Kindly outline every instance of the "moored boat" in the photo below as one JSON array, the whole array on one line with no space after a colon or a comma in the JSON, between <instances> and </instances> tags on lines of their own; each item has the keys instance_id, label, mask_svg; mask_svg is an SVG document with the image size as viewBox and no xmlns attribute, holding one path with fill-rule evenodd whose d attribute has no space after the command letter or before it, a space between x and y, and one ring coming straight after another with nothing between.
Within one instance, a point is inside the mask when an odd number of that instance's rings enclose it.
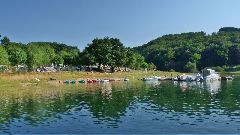
<instances>
[{"instance_id":1,"label":"moored boat","mask_svg":"<svg viewBox=\"0 0 240 135\"><path fill-rule=\"evenodd\" d=\"M155 76L151 77L143 78L143 81L157 81L161 80L161 77Z\"/></svg>"},{"instance_id":2,"label":"moored boat","mask_svg":"<svg viewBox=\"0 0 240 135\"><path fill-rule=\"evenodd\" d=\"M221 79L220 75L216 72L214 72L216 71L211 69L205 68L207 69L203 69L202 72L203 81L211 81L220 80Z\"/></svg>"},{"instance_id":3,"label":"moored boat","mask_svg":"<svg viewBox=\"0 0 240 135\"><path fill-rule=\"evenodd\" d=\"M100 79L92 79L92 82L95 83L100 82Z\"/></svg>"},{"instance_id":4,"label":"moored boat","mask_svg":"<svg viewBox=\"0 0 240 135\"><path fill-rule=\"evenodd\" d=\"M93 83L93 81L89 79L87 79L87 83Z\"/></svg>"},{"instance_id":5,"label":"moored boat","mask_svg":"<svg viewBox=\"0 0 240 135\"><path fill-rule=\"evenodd\" d=\"M103 79L100 81L101 83L108 82L110 81L107 79Z\"/></svg>"},{"instance_id":6,"label":"moored boat","mask_svg":"<svg viewBox=\"0 0 240 135\"><path fill-rule=\"evenodd\" d=\"M109 80L109 82L115 81L115 79L111 78L106 80Z\"/></svg>"},{"instance_id":7,"label":"moored boat","mask_svg":"<svg viewBox=\"0 0 240 135\"><path fill-rule=\"evenodd\" d=\"M87 81L83 80L80 80L77 82L81 83L85 83Z\"/></svg>"},{"instance_id":8,"label":"moored boat","mask_svg":"<svg viewBox=\"0 0 240 135\"><path fill-rule=\"evenodd\" d=\"M64 83L68 83L66 84L70 83L70 80L65 80Z\"/></svg>"},{"instance_id":9,"label":"moored boat","mask_svg":"<svg viewBox=\"0 0 240 135\"><path fill-rule=\"evenodd\" d=\"M75 80L71 80L70 83L75 84L77 82Z\"/></svg>"}]
</instances>

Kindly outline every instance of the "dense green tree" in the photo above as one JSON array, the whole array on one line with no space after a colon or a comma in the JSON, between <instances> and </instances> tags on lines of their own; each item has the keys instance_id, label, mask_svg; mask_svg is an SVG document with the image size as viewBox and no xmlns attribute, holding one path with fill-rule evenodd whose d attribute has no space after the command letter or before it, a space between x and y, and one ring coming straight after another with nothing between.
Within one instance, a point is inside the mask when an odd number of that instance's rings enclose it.
<instances>
[{"instance_id":1,"label":"dense green tree","mask_svg":"<svg viewBox=\"0 0 240 135\"><path fill-rule=\"evenodd\" d=\"M207 36L204 32L192 32L179 34L175 34L165 35L149 42L148 43L138 47L133 48L141 54L146 58L147 62L152 63L157 66L158 69L163 70L168 70L173 69L177 71L194 71L196 66L196 69L201 69L207 67L212 67L228 65L228 64L233 65L240 65L239 57L240 59L240 29L232 27L225 27L220 29L217 33L213 33Z\"/></svg>"},{"instance_id":2,"label":"dense green tree","mask_svg":"<svg viewBox=\"0 0 240 135\"><path fill-rule=\"evenodd\" d=\"M75 50L63 50L59 52L59 55L63 58L64 62L64 65L77 65L78 62L77 61L79 56L79 52L80 53L78 49L73 49Z\"/></svg>"},{"instance_id":3,"label":"dense green tree","mask_svg":"<svg viewBox=\"0 0 240 135\"><path fill-rule=\"evenodd\" d=\"M222 27L224 28L220 28L219 31L220 32L240 32L240 29L239 28L231 27Z\"/></svg>"},{"instance_id":4,"label":"dense green tree","mask_svg":"<svg viewBox=\"0 0 240 135\"><path fill-rule=\"evenodd\" d=\"M29 44L27 47L28 57L27 64L30 69L34 69L43 65L43 61L44 61L43 59L45 58L44 54L44 50L40 49L42 48L35 44Z\"/></svg>"},{"instance_id":5,"label":"dense green tree","mask_svg":"<svg viewBox=\"0 0 240 135\"><path fill-rule=\"evenodd\" d=\"M204 50L203 51L201 55L202 55L201 64L202 62L203 67L204 67L221 66L226 65L228 60L228 48L222 46L216 45L212 45L208 47Z\"/></svg>"},{"instance_id":6,"label":"dense green tree","mask_svg":"<svg viewBox=\"0 0 240 135\"><path fill-rule=\"evenodd\" d=\"M29 69L33 69L44 66L48 66L52 64L61 65L59 64L72 65L78 65L79 63L79 55L80 51L77 47L71 46L65 44L53 42L33 42L26 45L26 44L10 42L10 41L7 37L3 37L1 41L1 44L5 46L1 46L1 52L2 50L1 57L1 63L9 64L9 61L11 65L26 64L29 66ZM7 51L7 55L5 55L6 50ZM7 57L10 60L6 60Z\"/></svg>"},{"instance_id":7,"label":"dense green tree","mask_svg":"<svg viewBox=\"0 0 240 135\"><path fill-rule=\"evenodd\" d=\"M101 64L110 66L113 68L119 66L123 66L125 61L124 62L125 54L125 49L123 45L120 41L120 40L115 38L111 38L105 37L107 38L99 39L94 39L91 44L90 44L85 48L84 53L91 59L87 59L85 60L91 62L91 64L95 64L98 63L100 67ZM84 56L85 58L87 57L85 56Z\"/></svg>"},{"instance_id":8,"label":"dense green tree","mask_svg":"<svg viewBox=\"0 0 240 135\"><path fill-rule=\"evenodd\" d=\"M47 65L50 64L54 63L54 59L56 55L54 50L53 47L49 46L51 45L46 45L44 46L40 46L40 49L44 52L44 56L45 56L43 60L43 64Z\"/></svg>"},{"instance_id":9,"label":"dense green tree","mask_svg":"<svg viewBox=\"0 0 240 135\"><path fill-rule=\"evenodd\" d=\"M58 66L64 63L64 59L59 55L56 55L53 60L53 63L58 65Z\"/></svg>"},{"instance_id":10,"label":"dense green tree","mask_svg":"<svg viewBox=\"0 0 240 135\"><path fill-rule=\"evenodd\" d=\"M79 54L80 52L78 48L73 46L70 46L65 44L53 42L34 42L30 43L38 46L38 45L45 48L45 49L48 53L49 57L46 58L50 58L44 63L49 63L49 61L53 63L57 63L53 60L55 60L55 56L58 55L61 57L57 57L63 59L63 64L66 65L78 65Z\"/></svg>"},{"instance_id":11,"label":"dense green tree","mask_svg":"<svg viewBox=\"0 0 240 135\"><path fill-rule=\"evenodd\" d=\"M80 57L81 64L86 65L93 65L98 64L100 69L100 65L106 65L111 66L113 72L115 67L129 67L134 69L138 69L142 68L147 67L147 63L145 61L144 57L137 53L133 50L129 48L125 48L119 39L105 37L107 38L99 39L94 39L91 44L88 45L81 54Z\"/></svg>"},{"instance_id":12,"label":"dense green tree","mask_svg":"<svg viewBox=\"0 0 240 135\"><path fill-rule=\"evenodd\" d=\"M184 67L184 70L188 72L196 72L196 63L189 62L188 61Z\"/></svg>"},{"instance_id":13,"label":"dense green tree","mask_svg":"<svg viewBox=\"0 0 240 135\"><path fill-rule=\"evenodd\" d=\"M240 44L236 44L232 46L229 48L229 53L228 56L229 54L228 58L229 56L228 64L233 65L239 65L240 63Z\"/></svg>"},{"instance_id":14,"label":"dense green tree","mask_svg":"<svg viewBox=\"0 0 240 135\"><path fill-rule=\"evenodd\" d=\"M156 69L156 67L152 62L148 64L148 69L152 70Z\"/></svg>"},{"instance_id":15,"label":"dense green tree","mask_svg":"<svg viewBox=\"0 0 240 135\"><path fill-rule=\"evenodd\" d=\"M23 49L19 48L14 48L10 50L9 53L9 61L12 63L10 64L14 66L17 65L24 64L26 62L27 58L27 54Z\"/></svg>"},{"instance_id":16,"label":"dense green tree","mask_svg":"<svg viewBox=\"0 0 240 135\"><path fill-rule=\"evenodd\" d=\"M27 47L28 57L27 64L30 68L31 69L32 69L46 65L52 65L50 64L54 63L55 53L54 49L51 46L47 45L43 45L35 43L30 43Z\"/></svg>"},{"instance_id":17,"label":"dense green tree","mask_svg":"<svg viewBox=\"0 0 240 135\"><path fill-rule=\"evenodd\" d=\"M80 64L87 66L88 66L96 64L94 60L94 56L87 52L87 50L84 50L81 54L80 52L79 59Z\"/></svg>"},{"instance_id":18,"label":"dense green tree","mask_svg":"<svg viewBox=\"0 0 240 135\"><path fill-rule=\"evenodd\" d=\"M0 58L0 65L8 65L9 64L8 55L8 54L6 50L3 46L0 46L0 55L1 53Z\"/></svg>"},{"instance_id":19,"label":"dense green tree","mask_svg":"<svg viewBox=\"0 0 240 135\"><path fill-rule=\"evenodd\" d=\"M128 67L132 69L136 69L147 68L147 63L145 61L144 57L141 55L135 52L134 51L134 50L128 48L126 51L126 58L125 65L123 66Z\"/></svg>"},{"instance_id":20,"label":"dense green tree","mask_svg":"<svg viewBox=\"0 0 240 135\"><path fill-rule=\"evenodd\" d=\"M1 40L1 44L4 45L9 45L10 41L10 39L8 37L4 36Z\"/></svg>"},{"instance_id":21,"label":"dense green tree","mask_svg":"<svg viewBox=\"0 0 240 135\"><path fill-rule=\"evenodd\" d=\"M157 69L169 71L169 70L193 72L206 67L215 67L227 65L235 66L240 64L240 29L232 27L223 27L217 32L208 35L203 32L190 32L186 33L165 35L157 38L141 46L133 48L127 48L116 38L110 38L94 39L80 54L80 50L77 47L55 42L33 42L26 45L24 44L10 42L8 37L1 38L1 48L2 54L1 59L2 59L1 63L9 64L14 65L26 63L31 69L51 64L53 63L58 65L62 64L67 65L72 65L76 66L80 64L83 65L91 65L100 64L111 66L113 70L116 67L129 67L133 69L149 68L155 66ZM5 53L7 50L7 56ZM151 67L148 63L151 63Z\"/></svg>"}]
</instances>

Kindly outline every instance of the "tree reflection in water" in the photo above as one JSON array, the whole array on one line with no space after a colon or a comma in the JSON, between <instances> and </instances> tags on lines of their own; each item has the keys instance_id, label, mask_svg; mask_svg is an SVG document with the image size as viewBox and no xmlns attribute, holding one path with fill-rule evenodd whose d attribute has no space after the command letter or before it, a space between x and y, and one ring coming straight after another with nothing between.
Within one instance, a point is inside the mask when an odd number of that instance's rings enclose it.
<instances>
[{"instance_id":1,"label":"tree reflection in water","mask_svg":"<svg viewBox=\"0 0 240 135\"><path fill-rule=\"evenodd\" d=\"M119 126L127 122L126 119L132 117L136 114L140 113L139 110L150 115L146 117L156 117L151 121L158 120L172 120L181 125L190 124L200 125L205 122L208 123L212 120L220 122L223 119L217 119L212 115L216 115L219 117L223 117L233 123L236 123L239 116L239 97L240 93L239 89L240 83L238 79L235 81L226 83L226 82L217 81L210 83L205 83L191 82L193 83L165 81L159 82L149 82L145 83L141 81L131 82L122 82L91 84L80 84L72 86L64 86L43 90L40 88L35 93L30 90L26 90L24 93L15 94L5 91L0 91L1 98L0 103L1 108L0 113L0 128L4 131L10 131L10 127L18 128L14 125L17 123L22 123L22 128L27 125L31 127L45 125L53 126L51 120L58 121L65 120L69 118L78 119L83 123L83 119L89 118L86 123L93 121L95 125L102 125L103 127L114 128L119 128ZM43 91L40 95L39 90Z\"/></svg>"}]
</instances>

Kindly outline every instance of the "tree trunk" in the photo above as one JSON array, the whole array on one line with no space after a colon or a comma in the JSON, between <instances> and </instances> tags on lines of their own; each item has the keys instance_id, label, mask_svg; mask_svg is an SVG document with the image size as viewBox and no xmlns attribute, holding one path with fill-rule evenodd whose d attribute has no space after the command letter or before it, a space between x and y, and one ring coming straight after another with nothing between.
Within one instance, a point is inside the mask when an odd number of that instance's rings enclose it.
<instances>
[{"instance_id":1,"label":"tree trunk","mask_svg":"<svg viewBox=\"0 0 240 135\"><path fill-rule=\"evenodd\" d=\"M114 73L115 71L113 66L111 66L111 72Z\"/></svg>"}]
</instances>

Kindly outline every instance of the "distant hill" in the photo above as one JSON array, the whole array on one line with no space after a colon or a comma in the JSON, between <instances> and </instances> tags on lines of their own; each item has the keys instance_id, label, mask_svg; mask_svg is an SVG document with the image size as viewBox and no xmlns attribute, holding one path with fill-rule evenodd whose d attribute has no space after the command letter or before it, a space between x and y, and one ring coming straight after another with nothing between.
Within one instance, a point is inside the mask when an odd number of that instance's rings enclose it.
<instances>
[{"instance_id":1,"label":"distant hill","mask_svg":"<svg viewBox=\"0 0 240 135\"><path fill-rule=\"evenodd\" d=\"M144 56L147 62L151 62L156 65L158 69L163 70L171 70L193 72L199 69L206 67L218 66L231 65L236 65L240 64L240 29L232 27L223 27L216 33L212 33L210 36L203 32L192 32L177 34L171 34L162 36L155 39L141 46L135 47L134 46L134 50L138 52Z\"/></svg>"},{"instance_id":2,"label":"distant hill","mask_svg":"<svg viewBox=\"0 0 240 135\"><path fill-rule=\"evenodd\" d=\"M220 28L219 31L220 32L240 32L240 28L230 27L222 27L224 28Z\"/></svg>"}]
</instances>

